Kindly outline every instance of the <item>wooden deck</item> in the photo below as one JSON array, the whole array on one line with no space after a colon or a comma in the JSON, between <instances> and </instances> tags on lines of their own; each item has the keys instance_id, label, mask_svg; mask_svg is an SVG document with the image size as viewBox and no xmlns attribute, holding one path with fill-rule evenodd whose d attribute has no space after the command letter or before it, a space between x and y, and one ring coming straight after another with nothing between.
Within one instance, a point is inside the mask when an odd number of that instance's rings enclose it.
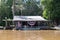
<instances>
[{"instance_id":1,"label":"wooden deck","mask_svg":"<svg viewBox=\"0 0 60 40\"><path fill-rule=\"evenodd\" d=\"M60 31L58 30L37 30L37 31L35 30L31 31L33 30L28 31L24 30L26 31L23 31L19 30L21 31L13 30L14 31L10 30L0 30L0 40L60 40Z\"/></svg>"}]
</instances>

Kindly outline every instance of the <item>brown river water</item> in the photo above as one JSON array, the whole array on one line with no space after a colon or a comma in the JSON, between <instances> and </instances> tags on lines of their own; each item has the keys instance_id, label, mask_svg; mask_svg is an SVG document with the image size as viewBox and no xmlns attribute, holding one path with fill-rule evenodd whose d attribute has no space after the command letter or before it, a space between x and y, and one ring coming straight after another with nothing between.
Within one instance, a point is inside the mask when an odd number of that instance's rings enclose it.
<instances>
[{"instance_id":1,"label":"brown river water","mask_svg":"<svg viewBox=\"0 0 60 40\"><path fill-rule=\"evenodd\" d=\"M21 31L15 30L0 30L0 40L60 40L60 30L19 30Z\"/></svg>"}]
</instances>

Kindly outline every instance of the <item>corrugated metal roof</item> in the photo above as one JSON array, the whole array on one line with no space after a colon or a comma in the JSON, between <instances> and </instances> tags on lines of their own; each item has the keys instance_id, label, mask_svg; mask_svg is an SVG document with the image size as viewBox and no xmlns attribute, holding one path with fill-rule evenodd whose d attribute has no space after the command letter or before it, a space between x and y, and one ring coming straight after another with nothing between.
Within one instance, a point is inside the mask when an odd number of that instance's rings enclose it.
<instances>
[{"instance_id":1,"label":"corrugated metal roof","mask_svg":"<svg viewBox=\"0 0 60 40\"><path fill-rule=\"evenodd\" d=\"M13 21L47 21L47 20L40 16L14 16Z\"/></svg>"}]
</instances>

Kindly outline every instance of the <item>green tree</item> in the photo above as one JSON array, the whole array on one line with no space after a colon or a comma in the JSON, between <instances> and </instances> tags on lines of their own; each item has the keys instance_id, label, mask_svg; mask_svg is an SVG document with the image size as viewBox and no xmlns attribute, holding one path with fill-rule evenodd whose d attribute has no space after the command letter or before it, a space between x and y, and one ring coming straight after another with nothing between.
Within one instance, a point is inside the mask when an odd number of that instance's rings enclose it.
<instances>
[{"instance_id":1,"label":"green tree","mask_svg":"<svg viewBox=\"0 0 60 40\"><path fill-rule=\"evenodd\" d=\"M3 22L3 19L5 19L5 17L10 18L12 18L12 13L11 8L12 4L12 0L8 1L10 0L1 0L0 5L1 3L0 8L0 21L1 25L0 23L1 26Z\"/></svg>"},{"instance_id":2,"label":"green tree","mask_svg":"<svg viewBox=\"0 0 60 40\"><path fill-rule=\"evenodd\" d=\"M41 2L44 9L42 10L44 10L43 13L43 17L46 17L44 18L49 19L50 13L51 15L52 4L52 0L42 0Z\"/></svg>"},{"instance_id":3,"label":"green tree","mask_svg":"<svg viewBox=\"0 0 60 40\"><path fill-rule=\"evenodd\" d=\"M12 9L11 8L12 4L12 0L8 1L10 0L2 0L1 3L1 10L0 8L1 12L0 14L4 19L4 17L11 18L12 18Z\"/></svg>"},{"instance_id":4,"label":"green tree","mask_svg":"<svg viewBox=\"0 0 60 40\"><path fill-rule=\"evenodd\" d=\"M42 8L41 7L40 4L37 4L36 0L28 0L28 1L26 1L26 9L27 9L27 13L26 13L27 15L41 15L42 12ZM40 6L40 8L38 7L38 5ZM39 2L39 3L41 3ZM28 13L28 14L27 13Z\"/></svg>"},{"instance_id":5,"label":"green tree","mask_svg":"<svg viewBox=\"0 0 60 40\"><path fill-rule=\"evenodd\" d=\"M43 18L44 17L47 19L55 21L58 25L59 24L60 16L60 0L42 0L41 2L44 8L43 14Z\"/></svg>"},{"instance_id":6,"label":"green tree","mask_svg":"<svg viewBox=\"0 0 60 40\"><path fill-rule=\"evenodd\" d=\"M21 13L21 9L22 7L22 15L28 15L26 16L31 15L31 16L34 15L42 15L42 8L40 4L40 1L37 2L36 0L26 0L24 1L25 0L21 1L21 4L18 3L20 2L17 2L15 14L18 15L20 15ZM23 5L23 7L20 6Z\"/></svg>"}]
</instances>

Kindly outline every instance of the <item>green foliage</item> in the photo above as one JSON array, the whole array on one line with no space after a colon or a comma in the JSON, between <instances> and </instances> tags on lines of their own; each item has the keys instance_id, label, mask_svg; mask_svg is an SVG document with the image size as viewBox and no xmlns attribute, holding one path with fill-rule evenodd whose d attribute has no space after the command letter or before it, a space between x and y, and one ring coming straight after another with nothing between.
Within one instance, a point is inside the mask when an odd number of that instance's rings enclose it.
<instances>
[{"instance_id":1,"label":"green foliage","mask_svg":"<svg viewBox=\"0 0 60 40\"><path fill-rule=\"evenodd\" d=\"M12 11L11 8L12 4L12 0L8 1L10 0L7 0L6 4L5 1L1 1L1 10L0 8L1 12L0 14L4 19L4 17L11 18L13 17L9 15L12 15Z\"/></svg>"},{"instance_id":2,"label":"green foliage","mask_svg":"<svg viewBox=\"0 0 60 40\"><path fill-rule=\"evenodd\" d=\"M53 5L52 9L52 13L53 13L55 19L59 19L60 21L60 0L54 0L56 1L53 0L52 6Z\"/></svg>"},{"instance_id":3,"label":"green foliage","mask_svg":"<svg viewBox=\"0 0 60 40\"><path fill-rule=\"evenodd\" d=\"M60 0L42 0L41 2L44 7L43 15L46 19L53 20L57 22L58 21L59 23L60 17Z\"/></svg>"},{"instance_id":4,"label":"green foliage","mask_svg":"<svg viewBox=\"0 0 60 40\"><path fill-rule=\"evenodd\" d=\"M43 12L43 17L47 19L49 18L47 17L48 15L47 14L47 10L46 8Z\"/></svg>"},{"instance_id":5,"label":"green foliage","mask_svg":"<svg viewBox=\"0 0 60 40\"><path fill-rule=\"evenodd\" d=\"M4 23L3 23L3 19L5 19L6 16L7 18L12 18L12 11L11 12L12 0L8 0L6 1L6 0L1 0L1 5L0 5L0 25L3 25ZM3 24L2 23L3 23Z\"/></svg>"},{"instance_id":6,"label":"green foliage","mask_svg":"<svg viewBox=\"0 0 60 40\"><path fill-rule=\"evenodd\" d=\"M22 8L22 15L27 15L27 16L30 16L30 15L32 16L32 15L42 15L42 8L39 3L38 3L35 0L28 0L28 1L26 1L25 3L22 2L22 4L19 5L17 3L18 7L16 7L16 12L15 13L16 13L16 15L20 15L21 14L21 8ZM20 5L23 5L23 7L20 7ZM39 7L38 6L39 5ZM40 7L40 8L39 8ZM23 9L24 8L24 9Z\"/></svg>"},{"instance_id":7,"label":"green foliage","mask_svg":"<svg viewBox=\"0 0 60 40\"><path fill-rule=\"evenodd\" d=\"M54 0L42 0L41 2L44 8L43 15L44 18L49 19L50 19L50 16L52 15L49 15L53 13L51 13L52 9L52 1Z\"/></svg>"}]
</instances>

